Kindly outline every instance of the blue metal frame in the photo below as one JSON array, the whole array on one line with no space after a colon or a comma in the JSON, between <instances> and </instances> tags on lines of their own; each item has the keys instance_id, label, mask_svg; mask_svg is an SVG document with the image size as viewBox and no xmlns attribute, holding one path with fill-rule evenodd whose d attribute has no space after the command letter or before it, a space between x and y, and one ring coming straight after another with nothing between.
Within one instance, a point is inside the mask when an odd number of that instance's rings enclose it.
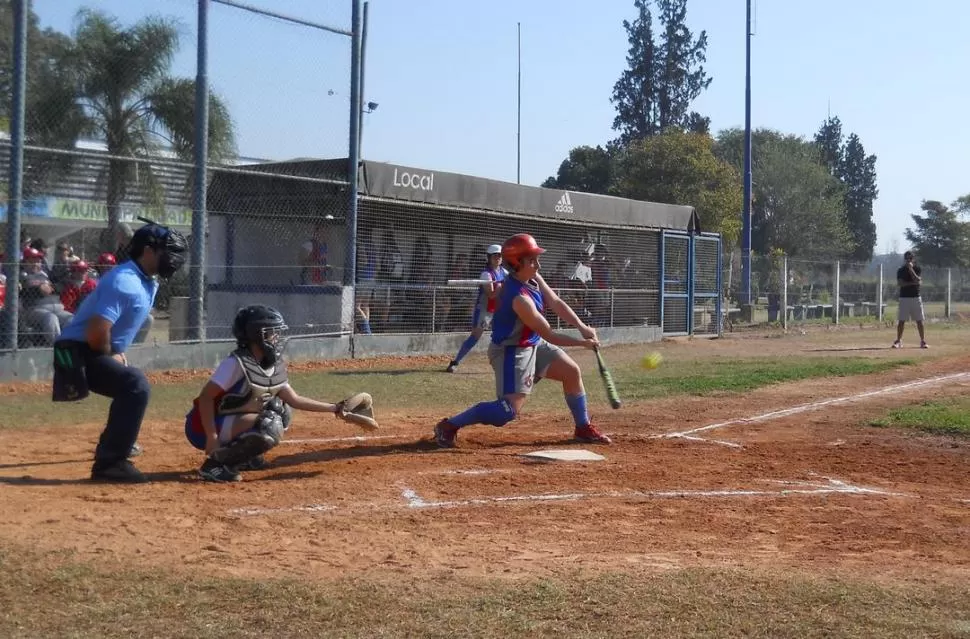
<instances>
[{"instance_id":1,"label":"blue metal frame","mask_svg":"<svg viewBox=\"0 0 970 639\"><path fill-rule=\"evenodd\" d=\"M721 335L722 320L721 316L722 306L721 300L722 274L721 237L715 234L701 234L691 237L691 272L690 293L691 317L690 321L691 335L694 331L693 320L693 307L696 299L714 299L715 306L717 334ZM716 282L714 291L698 293L695 285L696 271L696 242L712 242L716 244Z\"/></svg>"},{"instance_id":2,"label":"blue metal frame","mask_svg":"<svg viewBox=\"0 0 970 639\"><path fill-rule=\"evenodd\" d=\"M661 327L667 334L689 334L690 330L692 309L688 307L687 312L686 324L683 331L666 331L664 322L665 304L665 298L676 299L685 299L687 304L691 304L690 292L692 271L690 263L691 253L691 236L686 233L671 231L663 231L661 246L661 292L660 296L661 314ZM687 292L681 293L667 293L667 275L665 265L666 243L668 237L674 237L688 242L687 271Z\"/></svg>"}]
</instances>

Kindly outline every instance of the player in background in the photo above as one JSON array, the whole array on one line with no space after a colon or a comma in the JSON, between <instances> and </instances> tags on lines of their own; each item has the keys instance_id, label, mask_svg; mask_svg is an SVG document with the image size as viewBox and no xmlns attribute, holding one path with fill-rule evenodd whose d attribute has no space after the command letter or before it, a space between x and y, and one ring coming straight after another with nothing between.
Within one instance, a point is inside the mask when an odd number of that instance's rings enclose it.
<instances>
[{"instance_id":1,"label":"player in background","mask_svg":"<svg viewBox=\"0 0 970 639\"><path fill-rule=\"evenodd\" d=\"M227 482L242 480L239 470L259 469L264 465L263 454L280 443L283 433L289 426L292 409L337 413L341 405L321 402L298 395L289 384L286 365L282 358L287 327L279 310L263 305L251 305L239 310L233 322L233 334L237 341L237 349L220 364L195 400L185 419L185 435L194 447L206 453L206 458L198 473L206 481Z\"/></svg>"},{"instance_id":2,"label":"player in background","mask_svg":"<svg viewBox=\"0 0 970 639\"><path fill-rule=\"evenodd\" d=\"M60 297L61 302L67 312L74 314L87 296L96 288L98 280L90 276L90 266L85 260L79 260L69 265L69 278L64 281Z\"/></svg>"},{"instance_id":3,"label":"player in background","mask_svg":"<svg viewBox=\"0 0 970 639\"><path fill-rule=\"evenodd\" d=\"M445 371L453 374L464 357L472 350L492 321L502 284L507 275L507 271L501 266L502 258L502 245L492 244L486 248L486 266L480 275L479 280L492 280L492 284L481 284L473 312L471 333L462 344L457 354Z\"/></svg>"},{"instance_id":4,"label":"player in background","mask_svg":"<svg viewBox=\"0 0 970 639\"><path fill-rule=\"evenodd\" d=\"M539 274L539 257L544 251L530 234L518 234L506 240L502 247L502 256L510 272L503 284L493 323L488 356L495 374L497 400L480 403L453 417L442 420L434 427L434 438L439 447L448 448L455 446L459 428L475 424L486 424L500 427L512 421L520 412L535 383L542 378L554 379L562 384L566 403L575 421L574 439L583 442L608 444L612 442L590 423L580 367L560 346L581 346L592 350L599 345L595 330L581 321L574 311L554 293ZM577 327L583 338L579 339L553 330L543 314L547 307L563 320Z\"/></svg>"}]
</instances>

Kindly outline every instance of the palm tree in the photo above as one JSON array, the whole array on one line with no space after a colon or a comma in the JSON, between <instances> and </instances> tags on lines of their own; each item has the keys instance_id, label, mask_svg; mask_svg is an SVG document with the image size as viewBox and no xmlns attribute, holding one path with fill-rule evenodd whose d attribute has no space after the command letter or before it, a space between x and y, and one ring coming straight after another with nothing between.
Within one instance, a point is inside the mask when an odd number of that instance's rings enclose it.
<instances>
[{"instance_id":1,"label":"palm tree","mask_svg":"<svg viewBox=\"0 0 970 639\"><path fill-rule=\"evenodd\" d=\"M125 30L116 20L96 11L83 9L78 13L74 36L74 59L77 69L80 102L89 120L90 128L106 143L108 155L139 158L140 162L109 158L106 180L106 202L108 214L108 231L103 238L104 250L114 250L117 246L111 246L120 217L120 204L128 194L130 185L135 179L144 180L150 201L160 205L162 192L149 158L163 147L171 148L181 160L191 161L194 142L195 80L171 77L169 72L173 57L179 47L179 29L174 21L160 17L147 17ZM235 152L233 125L226 106L218 96L210 95L208 143L209 160L218 162L233 156Z\"/></svg>"}]
</instances>

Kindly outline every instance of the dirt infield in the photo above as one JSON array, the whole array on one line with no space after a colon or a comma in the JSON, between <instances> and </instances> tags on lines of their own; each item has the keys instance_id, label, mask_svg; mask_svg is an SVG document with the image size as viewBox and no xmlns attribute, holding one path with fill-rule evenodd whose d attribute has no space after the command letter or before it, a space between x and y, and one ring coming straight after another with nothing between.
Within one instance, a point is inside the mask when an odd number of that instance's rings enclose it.
<instances>
[{"instance_id":1,"label":"dirt infield","mask_svg":"<svg viewBox=\"0 0 970 639\"><path fill-rule=\"evenodd\" d=\"M970 562L966 541L970 526L970 443L865 426L881 410L918 400L968 394L970 356L956 353L881 374L781 384L740 396L652 400L597 415L597 424L616 439L612 447L569 443L571 424L565 410L529 414L504 429L475 427L461 431L458 450L439 451L430 444L431 425L441 416L431 411L383 411L383 430L370 439L328 416L303 415L286 442L270 454L270 466L233 485L208 485L194 477L201 456L185 444L179 419L146 423L140 440L147 450L137 463L154 482L138 487L95 485L85 480L100 424L60 427L0 431L0 483L4 505L0 538L46 550L69 549L96 560L247 576L289 575L324 579L353 573L391 579L400 574L448 572L506 577L563 573L578 567L657 570L696 565L841 566L871 574L966 579ZM530 462L521 454L535 449L587 448L607 456L600 462ZM800 413L749 423L735 423L696 433L704 440L657 437L801 405ZM704 345L707 352L727 356L752 347L742 339ZM754 346L784 352L792 345L761 339ZM807 405L833 397L847 400L818 408ZM950 375L922 386L899 386ZM859 399L858 394L890 388Z\"/></svg>"}]
</instances>

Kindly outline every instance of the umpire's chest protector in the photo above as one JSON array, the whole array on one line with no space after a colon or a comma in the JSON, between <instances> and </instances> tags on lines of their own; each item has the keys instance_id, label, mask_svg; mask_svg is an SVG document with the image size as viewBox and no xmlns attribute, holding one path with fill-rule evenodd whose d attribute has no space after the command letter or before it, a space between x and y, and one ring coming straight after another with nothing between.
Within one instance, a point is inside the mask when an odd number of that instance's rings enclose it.
<instances>
[{"instance_id":1,"label":"umpire's chest protector","mask_svg":"<svg viewBox=\"0 0 970 639\"><path fill-rule=\"evenodd\" d=\"M240 349L232 354L239 363L244 375L242 386L238 392L230 392L223 396L217 408L217 414L256 413L261 411L266 401L275 396L286 386L288 379L286 367L284 361L279 361L270 371L264 370L247 350Z\"/></svg>"}]
</instances>

